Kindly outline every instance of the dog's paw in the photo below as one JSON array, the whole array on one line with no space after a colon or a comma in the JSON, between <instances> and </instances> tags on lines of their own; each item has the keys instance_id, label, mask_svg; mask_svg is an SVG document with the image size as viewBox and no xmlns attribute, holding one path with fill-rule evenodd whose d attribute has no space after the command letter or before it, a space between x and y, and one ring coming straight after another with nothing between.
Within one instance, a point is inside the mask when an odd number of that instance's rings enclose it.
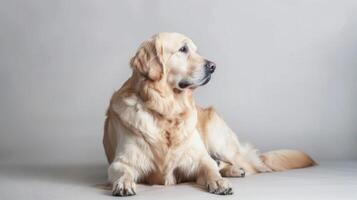
<instances>
[{"instance_id":1,"label":"dog's paw","mask_svg":"<svg viewBox=\"0 0 357 200\"><path fill-rule=\"evenodd\" d=\"M134 181L127 179L123 179L121 178L119 179L113 183L112 191L112 195L115 196L131 196L136 194L135 188L136 186Z\"/></svg>"},{"instance_id":2,"label":"dog's paw","mask_svg":"<svg viewBox=\"0 0 357 200\"><path fill-rule=\"evenodd\" d=\"M244 169L238 166L230 166L225 168L224 168L220 170L221 175L224 177L245 177L246 173Z\"/></svg>"},{"instance_id":3,"label":"dog's paw","mask_svg":"<svg viewBox=\"0 0 357 200\"><path fill-rule=\"evenodd\" d=\"M232 177L245 177L245 173L246 174L244 169L240 167L234 167L232 168L230 174L231 172Z\"/></svg>"},{"instance_id":4,"label":"dog's paw","mask_svg":"<svg viewBox=\"0 0 357 200\"><path fill-rule=\"evenodd\" d=\"M207 188L210 193L221 195L229 195L233 194L233 191L231 185L229 181L225 179L218 179L220 180L210 181L207 184Z\"/></svg>"}]
</instances>

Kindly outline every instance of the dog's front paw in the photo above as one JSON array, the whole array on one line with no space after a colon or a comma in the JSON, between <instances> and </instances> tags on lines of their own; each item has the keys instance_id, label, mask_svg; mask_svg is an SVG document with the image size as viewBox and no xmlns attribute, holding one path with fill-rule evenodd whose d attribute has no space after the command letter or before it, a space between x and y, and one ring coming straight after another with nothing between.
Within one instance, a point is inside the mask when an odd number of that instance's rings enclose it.
<instances>
[{"instance_id":1,"label":"dog's front paw","mask_svg":"<svg viewBox=\"0 0 357 200\"><path fill-rule=\"evenodd\" d=\"M136 187L135 182L129 179L125 179L121 178L119 179L113 183L112 191L112 195L115 196L131 196L136 194L135 187Z\"/></svg>"},{"instance_id":2,"label":"dog's front paw","mask_svg":"<svg viewBox=\"0 0 357 200\"><path fill-rule=\"evenodd\" d=\"M229 195L233 194L233 191L231 185L229 181L225 179L218 179L220 180L210 181L207 184L207 188L210 193L212 193L222 195Z\"/></svg>"}]
</instances>

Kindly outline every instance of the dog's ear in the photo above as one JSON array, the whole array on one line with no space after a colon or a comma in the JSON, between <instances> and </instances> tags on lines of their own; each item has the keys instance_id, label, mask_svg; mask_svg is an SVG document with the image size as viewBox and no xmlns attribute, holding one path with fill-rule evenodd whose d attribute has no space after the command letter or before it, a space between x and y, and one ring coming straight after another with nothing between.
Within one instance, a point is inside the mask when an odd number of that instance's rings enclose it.
<instances>
[{"instance_id":1,"label":"dog's ear","mask_svg":"<svg viewBox=\"0 0 357 200\"><path fill-rule=\"evenodd\" d=\"M163 62L162 57L163 51L163 47L159 38L156 36L150 40L143 43L141 45L135 56L131 59L130 64L133 70L137 72L146 78L153 81L156 81L161 79L163 72Z\"/></svg>"}]
</instances>

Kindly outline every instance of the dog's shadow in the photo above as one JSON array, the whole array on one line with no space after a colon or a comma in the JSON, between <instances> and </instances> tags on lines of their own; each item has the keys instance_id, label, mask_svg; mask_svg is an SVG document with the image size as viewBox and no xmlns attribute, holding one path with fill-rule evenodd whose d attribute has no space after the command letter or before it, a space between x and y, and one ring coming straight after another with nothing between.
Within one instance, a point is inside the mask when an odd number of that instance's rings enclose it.
<instances>
[{"instance_id":1,"label":"dog's shadow","mask_svg":"<svg viewBox=\"0 0 357 200\"><path fill-rule=\"evenodd\" d=\"M104 163L102 164L97 163L95 164L78 164L40 165L36 164L36 165L20 164L8 166L0 166L1 176L6 176L14 180L37 180L51 183L67 184L80 185L92 187L99 189L106 195L111 195L111 187L107 180L107 169L108 165ZM181 186L186 185L192 186L198 190L204 190L203 188L193 183L182 183ZM146 188L143 190L150 190L150 187L145 187L149 185L145 185L139 184Z\"/></svg>"},{"instance_id":2,"label":"dog's shadow","mask_svg":"<svg viewBox=\"0 0 357 200\"><path fill-rule=\"evenodd\" d=\"M105 163L103 164L61 164L57 165L51 164L52 165L26 164L19 164L8 166L1 166L1 170L2 176L6 176L14 180L18 179L21 180L27 179L44 181L47 182L52 182L70 184L85 185L104 188L102 189L107 189L108 185L106 181L106 172L108 167Z\"/></svg>"}]
</instances>

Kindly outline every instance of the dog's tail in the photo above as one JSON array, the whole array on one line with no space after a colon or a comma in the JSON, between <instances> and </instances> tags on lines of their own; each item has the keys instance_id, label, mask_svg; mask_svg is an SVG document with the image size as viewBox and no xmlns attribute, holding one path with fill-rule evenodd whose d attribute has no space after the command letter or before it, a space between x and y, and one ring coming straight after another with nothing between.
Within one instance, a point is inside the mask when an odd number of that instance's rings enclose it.
<instances>
[{"instance_id":1,"label":"dog's tail","mask_svg":"<svg viewBox=\"0 0 357 200\"><path fill-rule=\"evenodd\" d=\"M297 150L279 150L271 151L264 153L260 154L257 149L253 146L249 144L245 144L239 148L242 155L252 166L255 170L250 170L252 174L254 173L261 172L282 171L292 169L302 168L311 166L316 165L316 162L307 154L301 151Z\"/></svg>"},{"instance_id":2,"label":"dog's tail","mask_svg":"<svg viewBox=\"0 0 357 200\"><path fill-rule=\"evenodd\" d=\"M274 171L282 171L292 169L302 168L311 166L316 165L316 162L307 154L301 151L297 150L274 150L276 151L271 151L264 153L260 155L260 159L264 162L263 163Z\"/></svg>"}]
</instances>

